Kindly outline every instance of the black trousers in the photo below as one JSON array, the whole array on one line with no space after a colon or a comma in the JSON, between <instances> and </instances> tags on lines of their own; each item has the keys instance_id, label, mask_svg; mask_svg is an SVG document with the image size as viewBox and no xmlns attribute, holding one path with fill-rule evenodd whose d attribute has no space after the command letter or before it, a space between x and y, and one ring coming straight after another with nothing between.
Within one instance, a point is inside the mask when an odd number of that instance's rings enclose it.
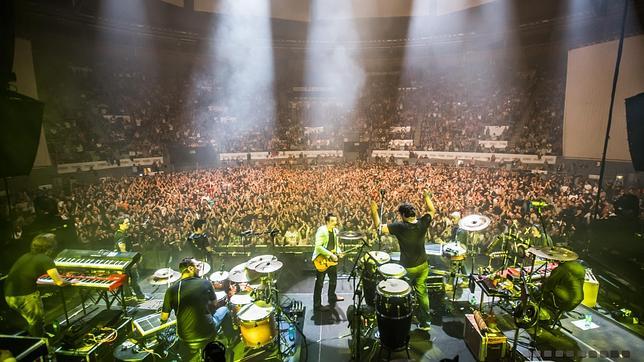
<instances>
[{"instance_id":1,"label":"black trousers","mask_svg":"<svg viewBox=\"0 0 644 362\"><path fill-rule=\"evenodd\" d=\"M133 266L130 270L128 274L129 278L129 285L128 283L129 288L126 289L126 294L129 295L135 294L137 298L141 298L141 299L145 296L139 284L140 277L139 272L137 266Z\"/></svg>"},{"instance_id":2,"label":"black trousers","mask_svg":"<svg viewBox=\"0 0 644 362\"><path fill-rule=\"evenodd\" d=\"M336 296L335 292L337 284L337 266L331 266L325 272L316 272L316 278L313 299L314 303L314 307L321 307L321 297L324 279L327 274L329 278L328 293L328 299L331 304L336 303Z\"/></svg>"}]
</instances>

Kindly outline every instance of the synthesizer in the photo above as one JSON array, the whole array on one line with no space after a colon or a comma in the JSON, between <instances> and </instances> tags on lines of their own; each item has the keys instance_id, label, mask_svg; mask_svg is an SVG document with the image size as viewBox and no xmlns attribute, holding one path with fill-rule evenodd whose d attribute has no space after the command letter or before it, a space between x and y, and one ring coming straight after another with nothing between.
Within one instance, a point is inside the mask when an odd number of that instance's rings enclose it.
<instances>
[{"instance_id":1,"label":"synthesizer","mask_svg":"<svg viewBox=\"0 0 644 362\"><path fill-rule=\"evenodd\" d=\"M98 270L119 271L127 271L133 265L140 260L141 254L137 252L120 252L105 250L88 250L64 249L55 257L54 262L57 268L66 269Z\"/></svg>"},{"instance_id":2,"label":"synthesizer","mask_svg":"<svg viewBox=\"0 0 644 362\"><path fill-rule=\"evenodd\" d=\"M116 290L126 282L127 278L127 274L113 274L105 277L101 277L80 275L67 274L60 276L67 282L69 282L72 287L80 287L112 291ZM37 279L37 285L55 285L52 279L48 274L44 274Z\"/></svg>"}]
</instances>

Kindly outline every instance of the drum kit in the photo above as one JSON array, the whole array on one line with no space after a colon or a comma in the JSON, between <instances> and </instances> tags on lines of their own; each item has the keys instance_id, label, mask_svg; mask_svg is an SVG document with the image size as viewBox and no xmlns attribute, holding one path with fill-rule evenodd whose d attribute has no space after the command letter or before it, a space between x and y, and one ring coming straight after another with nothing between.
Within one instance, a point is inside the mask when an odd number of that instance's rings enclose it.
<instances>
[{"instance_id":1,"label":"drum kit","mask_svg":"<svg viewBox=\"0 0 644 362\"><path fill-rule=\"evenodd\" d=\"M234 327L245 346L252 349L258 349L279 341L278 324L281 318L289 319L287 315L282 315L279 305L279 295L276 286L277 274L285 264L272 255L259 255L233 267L230 271L220 270L212 272L207 278L212 284L215 291L218 306L228 306L233 320ZM156 270L150 282L155 285L169 285L180 279L180 273L169 268ZM206 262L198 267L204 272L200 274L204 279L211 268Z\"/></svg>"}]
</instances>

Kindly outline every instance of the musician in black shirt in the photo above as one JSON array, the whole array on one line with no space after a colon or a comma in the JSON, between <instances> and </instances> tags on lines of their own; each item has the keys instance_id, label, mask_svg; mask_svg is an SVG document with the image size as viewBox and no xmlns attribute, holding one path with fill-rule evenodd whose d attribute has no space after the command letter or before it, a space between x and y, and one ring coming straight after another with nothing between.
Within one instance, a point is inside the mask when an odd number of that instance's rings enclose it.
<instances>
[{"instance_id":1,"label":"musician in black shirt","mask_svg":"<svg viewBox=\"0 0 644 362\"><path fill-rule=\"evenodd\" d=\"M407 272L407 276L410 280L415 292L420 307L417 316L419 323L418 325L419 329L430 330L429 317L429 301L426 286L426 281L429 271L425 249L424 247L426 234L432 219L435 214L435 209L428 191L424 191L424 200L429 212L418 219L415 207L408 203L403 203L398 207L398 211L402 220L389 224L380 224L377 204L371 200L371 215L375 226L380 227L383 234L391 234L397 237L400 248L401 256L400 262Z\"/></svg>"},{"instance_id":2,"label":"musician in black shirt","mask_svg":"<svg viewBox=\"0 0 644 362\"><path fill-rule=\"evenodd\" d=\"M17 311L28 322L28 331L31 336L39 337L44 334L44 315L43 304L36 286L36 281L41 275L46 274L52 279L55 285L60 286L67 284L60 275L51 256L56 246L55 234L38 234L31 242L30 252L23 255L14 263L6 279L4 289L5 299L9 307Z\"/></svg>"},{"instance_id":3,"label":"musician in black shirt","mask_svg":"<svg viewBox=\"0 0 644 362\"><path fill-rule=\"evenodd\" d=\"M133 251L133 246L128 231L130 227L130 220L128 216L120 216L117 222L118 228L114 235L114 247L115 251L124 252L128 252ZM128 288L125 289L129 296L132 296L133 291L138 301L143 301L147 299L147 297L143 292L139 284L140 276L136 264L134 264L128 272L129 279Z\"/></svg>"},{"instance_id":4,"label":"musician in black shirt","mask_svg":"<svg viewBox=\"0 0 644 362\"><path fill-rule=\"evenodd\" d=\"M177 333L187 351L184 357L189 361L201 361L201 352L206 345L215 338L218 328L228 313L228 308L224 306L217 308L217 299L212 285L208 280L200 278L200 270L199 261L193 258L184 258L180 263L181 279L166 290L161 316L161 322L165 323L168 319L171 311L175 311L177 322Z\"/></svg>"},{"instance_id":5,"label":"musician in black shirt","mask_svg":"<svg viewBox=\"0 0 644 362\"><path fill-rule=\"evenodd\" d=\"M193 231L187 239L187 243L192 255L202 262L211 263L210 256L213 250L210 244L209 240L208 235L205 231L205 227L206 221L202 219L196 219L193 224Z\"/></svg>"}]
</instances>

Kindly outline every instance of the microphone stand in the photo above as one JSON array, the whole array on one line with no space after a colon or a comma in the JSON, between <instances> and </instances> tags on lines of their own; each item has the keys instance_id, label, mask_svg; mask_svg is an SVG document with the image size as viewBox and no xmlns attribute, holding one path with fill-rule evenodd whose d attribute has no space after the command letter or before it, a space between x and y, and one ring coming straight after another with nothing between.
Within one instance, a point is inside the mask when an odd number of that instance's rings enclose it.
<instances>
[{"instance_id":1,"label":"microphone stand","mask_svg":"<svg viewBox=\"0 0 644 362\"><path fill-rule=\"evenodd\" d=\"M554 246L553 243L552 239L548 235L544 217L543 216L541 210L541 206L540 206L535 207L535 208L541 224L543 233L543 238L545 238L545 245L550 247Z\"/></svg>"},{"instance_id":2,"label":"microphone stand","mask_svg":"<svg viewBox=\"0 0 644 362\"><path fill-rule=\"evenodd\" d=\"M360 361L360 352L361 348L360 344L361 334L361 304L363 300L363 294L359 288L361 287L363 280L363 275L361 272L357 286L356 283L356 278L358 270L358 265L365 246L368 246L363 238L362 243L359 249L350 275L349 280L353 279L352 284L354 291L353 302L355 317L357 321L356 332L353 339L354 347L354 361Z\"/></svg>"},{"instance_id":3,"label":"microphone stand","mask_svg":"<svg viewBox=\"0 0 644 362\"><path fill-rule=\"evenodd\" d=\"M381 188L380 193L381 199L380 210L379 219L382 225L383 220L384 208L384 200L385 190ZM382 250L382 233L380 225L379 225L377 229L378 239L378 250Z\"/></svg>"}]
</instances>

